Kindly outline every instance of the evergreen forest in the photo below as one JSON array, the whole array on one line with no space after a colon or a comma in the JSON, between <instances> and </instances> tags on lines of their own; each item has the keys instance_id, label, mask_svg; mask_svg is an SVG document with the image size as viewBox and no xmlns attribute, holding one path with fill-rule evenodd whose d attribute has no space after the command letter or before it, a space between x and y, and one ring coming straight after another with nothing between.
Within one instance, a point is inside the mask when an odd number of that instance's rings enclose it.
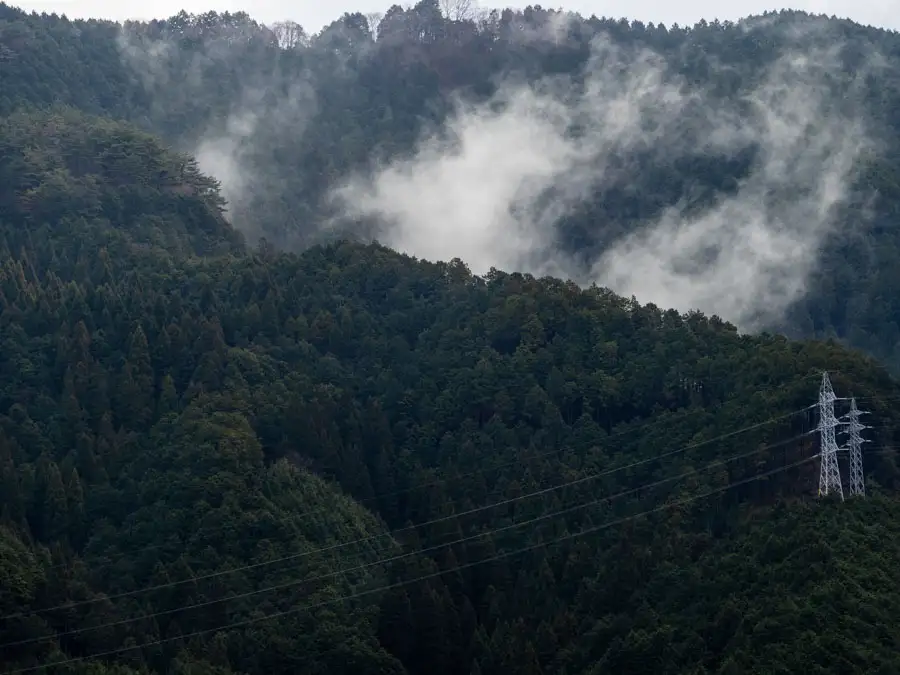
<instances>
[{"instance_id":1,"label":"evergreen forest","mask_svg":"<svg viewBox=\"0 0 900 675\"><path fill-rule=\"evenodd\" d=\"M34 14L0 2L0 675L359 675L900 674L900 280L900 34L793 11L685 27L573 15L542 9L481 11L463 0L423 0L376 15L346 14L316 33L289 22L266 27L246 14L212 13L122 24ZM411 171L424 152L459 158L472 132L458 111L487 110L488 127L507 110L538 105L547 120L560 113L574 142L540 149L565 156L568 172L526 204L546 244L522 269L480 268L458 255L434 259L391 245L390 206L350 213L334 195L352 176L377 174L430 190L445 174ZM541 261L565 259L585 268L612 263L606 252L678 209L697 221L750 185L760 164L772 174L759 193L770 213L790 216L781 244L807 272L764 288L780 310L761 313L748 331L724 311L676 307L550 273ZM864 411L866 497L849 494L848 450L838 451L845 497L819 495L819 392L827 371L842 422L852 396ZM592 104L599 49L611 84L657 111L634 129L611 105L605 122L621 130L606 159L604 190L575 179L600 172L598 157L570 153L600 140L571 92ZM749 110L764 97L798 129L787 148L808 147L795 162L762 143L750 124L719 120ZM771 73L800 54L829 60L812 110L794 101L802 68L772 85ZM688 123L700 116L747 133L742 151ZM549 90L563 82L562 107L503 92ZM415 212L438 221L452 204L423 199ZM820 209L830 215L813 243L803 225ZM831 120L858 119L868 131L834 130ZM719 221L750 222L749 212L732 208ZM496 175L516 158L495 155ZM824 181L803 182L817 166Z\"/></svg>"}]
</instances>

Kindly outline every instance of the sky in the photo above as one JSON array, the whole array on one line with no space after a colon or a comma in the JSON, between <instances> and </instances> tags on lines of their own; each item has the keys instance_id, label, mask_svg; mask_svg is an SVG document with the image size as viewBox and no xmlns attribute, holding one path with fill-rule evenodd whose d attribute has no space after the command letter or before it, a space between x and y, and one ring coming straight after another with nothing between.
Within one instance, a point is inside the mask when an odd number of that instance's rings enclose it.
<instances>
[{"instance_id":1,"label":"sky","mask_svg":"<svg viewBox=\"0 0 900 675\"><path fill-rule=\"evenodd\" d=\"M753 14L759 14L767 10L787 8L848 18L861 23L900 31L900 2L896 0L792 0L789 5L778 4L772 0L678 0L566 0L562 3L552 2L491 2L483 0L482 6L522 6L533 4L575 11L587 17L592 14L617 18L624 17L655 23L690 25L701 19L735 20ZM407 0L252 0L156 0L151 3L125 0L7 0L8 4L17 5L29 11L65 14L70 18L103 18L115 20L165 18L183 9L195 14L207 11L245 11L258 21L268 24L287 19L299 22L310 34L317 31L344 13L357 11L365 13L385 10L392 4L410 5L415 3Z\"/></svg>"}]
</instances>

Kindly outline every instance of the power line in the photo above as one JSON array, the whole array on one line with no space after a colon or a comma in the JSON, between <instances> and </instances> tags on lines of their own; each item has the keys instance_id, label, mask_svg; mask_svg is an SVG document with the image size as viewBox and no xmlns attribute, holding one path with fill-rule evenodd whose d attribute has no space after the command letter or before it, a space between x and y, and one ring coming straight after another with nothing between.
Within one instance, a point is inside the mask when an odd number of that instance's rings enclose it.
<instances>
[{"instance_id":1,"label":"power line","mask_svg":"<svg viewBox=\"0 0 900 675\"><path fill-rule=\"evenodd\" d=\"M719 436L692 444L642 460L572 480L567 482L457 513L441 517L393 531L370 536L317 549L305 551L287 556L210 573L182 580L85 600L3 616L0 620L5 620L47 612L71 608L138 595L163 588L195 582L302 558L307 556L329 552L353 545L393 536L399 533L437 524L521 501L532 497L544 495L566 487L582 484L629 469L645 465L670 457L762 427L806 411L813 406L808 406Z\"/></svg>"},{"instance_id":2,"label":"power line","mask_svg":"<svg viewBox=\"0 0 900 675\"><path fill-rule=\"evenodd\" d=\"M505 468L520 465L525 461L532 461L559 454L559 449L537 453L526 458L521 458L482 469L440 478L427 482L357 500L357 503L362 504L401 495L418 490L432 487ZM275 519L271 522L296 524L329 512L330 508L325 507L298 514ZM634 428L610 434L604 440L611 439L672 423L670 419L662 419L643 423ZM126 549L122 554L151 551L168 546L167 542ZM220 532L237 529L237 525L229 524L202 530L199 534L206 536ZM683 413L682 418L710 411L704 408L696 408ZM50 566L50 569L69 566L68 561ZM119 558L97 557L108 562Z\"/></svg>"},{"instance_id":3,"label":"power line","mask_svg":"<svg viewBox=\"0 0 900 675\"><path fill-rule=\"evenodd\" d=\"M7 671L0 675L18 675L42 669L107 657L130 651L200 636L225 630L229 630L284 617L330 605L367 596L439 577L451 572L456 572L489 562L507 558L598 532L632 520L696 501L795 467L815 459L818 455L813 456L692 497L674 501L649 510L621 518L602 525L585 529L579 532L565 535L549 542L544 542L490 556L486 558L413 578L331 599L240 621L210 629L199 630L186 634L168 637L103 652L94 655L75 657L52 663Z\"/></svg>"},{"instance_id":4,"label":"power line","mask_svg":"<svg viewBox=\"0 0 900 675\"><path fill-rule=\"evenodd\" d=\"M521 464L523 460L521 458L482 469L438 478L431 481L356 500L360 505L400 495L462 479ZM650 422L641 423L635 428L631 428L608 435L605 440L635 433L672 422L666 418ZM273 523L293 523L302 522L317 515L328 513L329 509L322 508L306 512L302 514L275 519ZM682 409L666 411L683 417L712 412L706 408L694 408L686 410ZM233 523L221 526L202 529L198 535L207 536L220 532L237 529ZM166 547L169 543L160 543L126 549L121 553L144 552ZM531 455L526 461L532 461L560 453L560 449L554 449ZM785 388L787 384L779 384L760 388L756 392L772 391ZM68 567L69 561L51 565L49 569ZM801 383L818 373L813 373L797 378L796 383ZM108 562L118 559L98 556L99 559ZM706 379L707 384L711 381Z\"/></svg>"},{"instance_id":5,"label":"power line","mask_svg":"<svg viewBox=\"0 0 900 675\"><path fill-rule=\"evenodd\" d=\"M692 469L677 475L614 494L545 514L523 521L432 546L400 554L384 559L374 561L312 577L292 581L214 600L210 600L98 625L78 628L59 633L3 644L0 648L6 648L45 641L96 630L106 629L180 612L245 598L273 591L284 590L303 584L324 580L348 573L361 571L375 566L388 564L408 558L431 553L446 547L454 546L515 529L574 512L669 483L767 451L803 438L806 434L800 434L795 437L771 444L721 460L717 460L698 469Z\"/></svg>"}]
</instances>

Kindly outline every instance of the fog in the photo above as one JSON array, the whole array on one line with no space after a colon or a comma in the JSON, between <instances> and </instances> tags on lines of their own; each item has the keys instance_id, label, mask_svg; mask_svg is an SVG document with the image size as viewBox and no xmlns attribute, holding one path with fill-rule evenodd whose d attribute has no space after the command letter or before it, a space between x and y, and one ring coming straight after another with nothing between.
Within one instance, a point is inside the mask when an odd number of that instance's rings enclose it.
<instances>
[{"instance_id":1,"label":"fog","mask_svg":"<svg viewBox=\"0 0 900 675\"><path fill-rule=\"evenodd\" d=\"M492 101L478 106L459 102L444 129L421 139L413 156L355 175L334 190L335 199L351 217L377 217L382 225L377 237L387 245L426 259L462 258L477 273L498 269L565 276L585 285L595 283L661 306L717 314L748 330L773 322L803 293L819 247L834 225L836 210L848 196L856 160L870 143L862 116L853 104L836 107L826 76L835 65L838 47L782 57L755 87L726 103L675 78L660 57L648 51L623 52L604 39L596 39L582 82L554 79L527 86L506 85ZM755 165L734 194L722 195L699 215L682 203L668 208L657 221L643 223L629 236L618 239L588 268L561 251L555 224L593 194L638 178L637 166L629 158L649 153L662 159L690 152L732 156L755 147Z\"/></svg>"},{"instance_id":2,"label":"fog","mask_svg":"<svg viewBox=\"0 0 900 675\"><path fill-rule=\"evenodd\" d=\"M248 40L248 28L240 24L217 32L213 38L206 37L201 50L187 52L178 48L175 36L150 35L143 24L125 24L117 40L120 54L150 98L151 108L148 113L158 125L161 120L177 120L179 148L195 157L202 172L216 178L228 205L227 216L252 242L262 234L261 225L251 212L254 199L273 194L283 179L274 156L284 136L301 137L318 110L315 90L306 70L280 69L264 62L248 67L235 47ZM220 86L231 96L224 108L225 114L213 109L196 110L209 98L209 92ZM218 82L223 73L241 72L239 82ZM195 121L202 120L199 126L181 128L178 123L180 115Z\"/></svg>"},{"instance_id":3,"label":"fog","mask_svg":"<svg viewBox=\"0 0 900 675\"><path fill-rule=\"evenodd\" d=\"M379 147L371 148L371 165L338 179L325 191L330 217L312 225L321 232L341 233L378 240L405 253L432 260L462 259L479 275L492 268L566 277L584 285L597 284L660 306L717 314L748 331L776 323L790 305L804 295L820 249L850 194L859 157L874 144L853 85L838 93L829 75L837 67L841 45L823 34L804 52L786 53L738 95L725 97L684 82L659 55L645 49L622 49L601 35L593 40L590 58L578 76L546 78L529 84L508 76L491 100L475 103L457 97L445 122L422 136L411 153L379 162ZM285 176L275 170L279 137L301 138L317 110L315 88L302 73L286 84L278 73L262 73L243 82L225 117L210 118L183 141L205 171L220 180L233 222L252 239L259 235L257 221L241 216L252 200L279 195ZM663 166L678 157L712 155L721 158L744 156L752 150L753 166L735 189L706 200L701 210L689 194L651 219L633 225L626 234L602 221L590 224L600 233L609 226L615 238L587 262L566 246L559 224L599 194L639 183L648 158ZM189 107L192 96L209 85L206 69L228 56L229 45L242 37L225 35L173 71L167 60L185 57L164 42L150 40L125 27L119 49L158 107ZM565 15L559 15L542 35L522 35L522 40L557 41L565 34ZM818 30L819 22L809 22L789 30ZM877 58L856 75L860 82Z\"/></svg>"}]
</instances>

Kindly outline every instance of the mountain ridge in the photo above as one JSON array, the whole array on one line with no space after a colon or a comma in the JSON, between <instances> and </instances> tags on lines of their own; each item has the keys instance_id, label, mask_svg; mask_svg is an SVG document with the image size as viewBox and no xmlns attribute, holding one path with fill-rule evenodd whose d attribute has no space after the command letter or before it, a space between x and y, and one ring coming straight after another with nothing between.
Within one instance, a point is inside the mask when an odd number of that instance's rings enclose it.
<instances>
[{"instance_id":1,"label":"mountain ridge","mask_svg":"<svg viewBox=\"0 0 900 675\"><path fill-rule=\"evenodd\" d=\"M199 166L222 181L230 218L251 244L263 237L270 246L300 248L337 238L376 239L403 250L402 232L424 230L423 242L463 240L459 232L442 235L444 207L413 215L406 230L389 227L392 217L406 218L405 194L431 201L441 194L428 183L385 203L355 191L353 202L379 210L384 203L402 204L397 212L347 218L334 191L355 176L371 189L385 189L376 177L406 175L381 171L418 156L469 112L495 100L503 86L539 93L561 79L573 87L590 74L591 43L603 35L622 66L635 67L630 55L649 52L670 76L724 102L747 92L781 56L820 48L837 60L831 78L839 89L857 77L860 90L850 99L868 123L877 155L866 157L822 244L812 248L809 276L798 280L805 291L761 327L796 337L836 337L895 366L899 334L891 260L896 256L893 204L898 198L894 148L900 124L893 113L900 101L900 83L893 74L896 34L791 11L769 14L747 24L701 23L689 29L576 17L535 8L487 14L482 20L448 21L427 1L407 10L391 9L375 27L375 18L349 13L313 37L290 22L265 28L244 14L178 15L162 21L127 24L79 22L23 14L6 5L3 43L16 45L16 58L0 61L0 79L8 83L0 100L0 113L64 103L91 114L107 115L133 123L198 158ZM752 154L727 148L723 157L698 153L643 159L637 175L593 192L539 235L548 244L526 256L524 268L560 258L586 266L677 206L689 222L732 198L753 165ZM446 177L456 220L471 218L464 204L492 199L489 178L499 170L487 165L466 194L453 185L466 175ZM725 236L721 247L699 252L695 265L709 264L708 253L728 251L727 218L712 234ZM510 209L514 218L547 207L540 200ZM710 313L702 299L714 296L714 287L689 302ZM644 303L663 291L657 287L637 294ZM733 263L744 265L759 254L751 250ZM498 159L516 149L504 146L494 152ZM410 49L421 56L413 61L400 56ZM409 165L409 176L430 166ZM735 305L766 302L736 298ZM778 245L789 257L795 245ZM450 248L440 259L460 257ZM761 268L755 276L780 276ZM787 223L805 219L788 212ZM750 223L759 214L740 212ZM775 200L778 210L791 200ZM827 116L838 108L828 101ZM653 254L666 257L668 246Z\"/></svg>"},{"instance_id":2,"label":"mountain ridge","mask_svg":"<svg viewBox=\"0 0 900 675\"><path fill-rule=\"evenodd\" d=\"M0 57L0 582L0 673L59 672L96 675L310 673L417 675L601 675L606 673L897 672L898 659L896 534L900 384L893 378L891 290L893 166L889 153L867 168L884 189L873 226L832 242L812 283L825 283L791 319L793 332L826 339L793 340L773 332L744 333L720 317L662 307L600 287L496 268L478 275L460 258L432 262L336 229L290 253L231 226L241 214L186 150L213 149L220 156L266 161L243 213L270 231L320 223L316 194L380 150L386 160L414 152L422 128L443 123L449 107L432 94L461 83L489 101L494 73L510 71L529 81L572 72L588 54L583 38L523 40L525 29L540 32L556 15L537 9L500 12L483 26L447 21L425 3L389 12L381 48L357 15L347 15L315 38L280 27L272 35L297 42L287 50L245 15L186 15L131 27L148 37L180 31L180 50L167 54L157 75L181 92L154 104L122 62L120 26L26 15L0 4L0 44L18 50L16 60ZM867 411L866 499L819 498L815 405L823 371L831 375L840 416L850 395ZM737 28L705 24L690 32L587 19L576 32L618 31L618 39L670 40L669 60L691 55L689 76L704 75L703 44L738 40ZM612 213L649 212L697 180L726 192L742 166L722 172L712 163L654 173L647 202L621 194L604 206ZM276 97L257 106L258 122L235 149L191 137L216 115L224 126L249 74ZM774 59L796 16L788 13L781 28L757 28L730 57L748 81L762 72L747 54ZM315 118L288 104L302 63L319 75ZM217 59L202 60L235 29L250 37ZM189 65L202 62L197 78L221 76L221 89L190 89ZM825 22L863 41L896 39L892 34ZM871 109L887 116L894 91L887 85ZM474 58L487 35L493 40L486 67ZM182 170L197 191L175 190ZM718 82L722 96L748 82ZM295 138L282 133L297 123L307 130Z\"/></svg>"}]
</instances>

